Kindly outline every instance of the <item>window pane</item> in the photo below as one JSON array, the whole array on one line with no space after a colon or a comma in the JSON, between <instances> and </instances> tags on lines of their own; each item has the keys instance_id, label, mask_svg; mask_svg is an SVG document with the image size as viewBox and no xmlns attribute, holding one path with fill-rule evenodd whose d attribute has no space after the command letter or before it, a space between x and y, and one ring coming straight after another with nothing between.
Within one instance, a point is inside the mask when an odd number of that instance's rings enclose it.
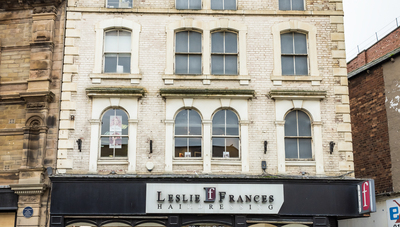
<instances>
[{"instance_id":1,"label":"window pane","mask_svg":"<svg viewBox=\"0 0 400 227\"><path fill-rule=\"evenodd\" d=\"M239 138L226 138L226 151L229 152L229 157L231 158L235 158L239 157Z\"/></svg>"},{"instance_id":2,"label":"window pane","mask_svg":"<svg viewBox=\"0 0 400 227\"><path fill-rule=\"evenodd\" d=\"M201 9L201 0L189 0L189 8L192 9Z\"/></svg>"},{"instance_id":3,"label":"window pane","mask_svg":"<svg viewBox=\"0 0 400 227\"><path fill-rule=\"evenodd\" d=\"M101 135L110 135L110 116L113 116L115 111L114 109L110 109L105 112L102 118L101 124Z\"/></svg>"},{"instance_id":4,"label":"window pane","mask_svg":"<svg viewBox=\"0 0 400 227\"><path fill-rule=\"evenodd\" d=\"M297 136L297 124L296 115L296 111L291 111L293 112L288 113L286 117L285 118L285 123L284 128L285 126L285 136Z\"/></svg>"},{"instance_id":5,"label":"window pane","mask_svg":"<svg viewBox=\"0 0 400 227\"><path fill-rule=\"evenodd\" d=\"M224 74L224 65L223 63L224 57L219 55L212 55L211 63L212 67L211 74L217 75L221 75Z\"/></svg>"},{"instance_id":6,"label":"window pane","mask_svg":"<svg viewBox=\"0 0 400 227\"><path fill-rule=\"evenodd\" d=\"M311 140L312 139L299 139L299 153L300 157L298 158L311 159L312 157Z\"/></svg>"},{"instance_id":7,"label":"window pane","mask_svg":"<svg viewBox=\"0 0 400 227\"><path fill-rule=\"evenodd\" d=\"M132 8L132 0L121 0L121 7L128 8Z\"/></svg>"},{"instance_id":8,"label":"window pane","mask_svg":"<svg viewBox=\"0 0 400 227\"><path fill-rule=\"evenodd\" d=\"M113 153L114 149L109 147L110 143L110 138L108 137L102 137L101 140L101 145L100 156L103 157L113 157Z\"/></svg>"},{"instance_id":9,"label":"window pane","mask_svg":"<svg viewBox=\"0 0 400 227\"><path fill-rule=\"evenodd\" d=\"M225 151L225 139L223 138L213 138L212 141L212 157L223 157L223 151Z\"/></svg>"},{"instance_id":10,"label":"window pane","mask_svg":"<svg viewBox=\"0 0 400 227\"><path fill-rule=\"evenodd\" d=\"M187 150L187 146L188 138L175 138L175 157L184 157L185 153Z\"/></svg>"},{"instance_id":11,"label":"window pane","mask_svg":"<svg viewBox=\"0 0 400 227\"><path fill-rule=\"evenodd\" d=\"M307 57L305 56L295 56L296 73L296 75L308 75L308 70Z\"/></svg>"},{"instance_id":12,"label":"window pane","mask_svg":"<svg viewBox=\"0 0 400 227\"><path fill-rule=\"evenodd\" d=\"M118 64L117 69L117 73L130 73L130 63L131 61L130 54L119 54Z\"/></svg>"},{"instance_id":13,"label":"window pane","mask_svg":"<svg viewBox=\"0 0 400 227\"><path fill-rule=\"evenodd\" d=\"M228 75L237 75L237 56L232 56L226 55L225 58L225 74Z\"/></svg>"},{"instance_id":14,"label":"window pane","mask_svg":"<svg viewBox=\"0 0 400 227\"><path fill-rule=\"evenodd\" d=\"M211 0L211 9L216 10L222 10L223 8L223 0Z\"/></svg>"},{"instance_id":15,"label":"window pane","mask_svg":"<svg viewBox=\"0 0 400 227\"><path fill-rule=\"evenodd\" d=\"M227 110L226 111L226 135L239 135L239 124L238 119L236 115L233 111Z\"/></svg>"},{"instance_id":16,"label":"window pane","mask_svg":"<svg viewBox=\"0 0 400 227\"><path fill-rule=\"evenodd\" d=\"M176 9L188 9L188 0L176 0Z\"/></svg>"},{"instance_id":17,"label":"window pane","mask_svg":"<svg viewBox=\"0 0 400 227\"><path fill-rule=\"evenodd\" d=\"M118 137L120 138L116 140L116 145L117 145L115 149L115 157L127 157L128 151L128 137ZM121 148L118 148L119 147Z\"/></svg>"},{"instance_id":18,"label":"window pane","mask_svg":"<svg viewBox=\"0 0 400 227\"><path fill-rule=\"evenodd\" d=\"M298 33L294 33L295 52L297 54L307 54L307 44L306 35L304 34Z\"/></svg>"},{"instance_id":19,"label":"window pane","mask_svg":"<svg viewBox=\"0 0 400 227\"><path fill-rule=\"evenodd\" d=\"M237 35L234 33L229 32L225 32L225 53L237 53Z\"/></svg>"},{"instance_id":20,"label":"window pane","mask_svg":"<svg viewBox=\"0 0 400 227\"><path fill-rule=\"evenodd\" d=\"M187 53L188 51L188 32L186 31L182 31L184 32L180 32L176 33L176 52L181 53Z\"/></svg>"},{"instance_id":21,"label":"window pane","mask_svg":"<svg viewBox=\"0 0 400 227\"><path fill-rule=\"evenodd\" d=\"M188 135L188 124L187 126L188 118L188 110L181 110L177 115L175 119L175 135Z\"/></svg>"},{"instance_id":22,"label":"window pane","mask_svg":"<svg viewBox=\"0 0 400 227\"><path fill-rule=\"evenodd\" d=\"M178 55L178 53L175 57L175 73L178 74L187 74L188 72L188 55Z\"/></svg>"},{"instance_id":23,"label":"window pane","mask_svg":"<svg viewBox=\"0 0 400 227\"><path fill-rule=\"evenodd\" d=\"M236 10L236 0L224 0L224 9L227 10Z\"/></svg>"},{"instance_id":24,"label":"window pane","mask_svg":"<svg viewBox=\"0 0 400 227\"><path fill-rule=\"evenodd\" d=\"M201 53L201 33L195 32L190 32L189 35L189 52L194 53Z\"/></svg>"},{"instance_id":25,"label":"window pane","mask_svg":"<svg viewBox=\"0 0 400 227\"><path fill-rule=\"evenodd\" d=\"M299 132L299 136L311 136L311 124L309 116L305 113L301 111L298 111L298 122Z\"/></svg>"},{"instance_id":26,"label":"window pane","mask_svg":"<svg viewBox=\"0 0 400 227\"><path fill-rule=\"evenodd\" d=\"M297 147L297 139L293 139L285 138L285 157L288 158L298 158Z\"/></svg>"},{"instance_id":27,"label":"window pane","mask_svg":"<svg viewBox=\"0 0 400 227\"><path fill-rule=\"evenodd\" d=\"M118 51L121 52L131 52L131 33L126 31L119 31L119 40L118 47L119 45Z\"/></svg>"},{"instance_id":28,"label":"window pane","mask_svg":"<svg viewBox=\"0 0 400 227\"><path fill-rule=\"evenodd\" d=\"M189 110L189 135L201 135L201 127L202 125L200 115L194 110Z\"/></svg>"},{"instance_id":29,"label":"window pane","mask_svg":"<svg viewBox=\"0 0 400 227\"><path fill-rule=\"evenodd\" d=\"M214 116L212 121L212 125L213 135L225 135L225 110L220 110L222 111L218 111Z\"/></svg>"},{"instance_id":30,"label":"window pane","mask_svg":"<svg viewBox=\"0 0 400 227\"><path fill-rule=\"evenodd\" d=\"M214 32L216 33L212 33L212 53L222 53L224 52L223 41L224 35L223 37L223 32Z\"/></svg>"},{"instance_id":31,"label":"window pane","mask_svg":"<svg viewBox=\"0 0 400 227\"><path fill-rule=\"evenodd\" d=\"M292 5L293 3L292 7L292 10L304 10L304 0L292 0Z\"/></svg>"},{"instance_id":32,"label":"window pane","mask_svg":"<svg viewBox=\"0 0 400 227\"><path fill-rule=\"evenodd\" d=\"M201 55L190 55L189 58L189 74L201 74Z\"/></svg>"},{"instance_id":33,"label":"window pane","mask_svg":"<svg viewBox=\"0 0 400 227\"><path fill-rule=\"evenodd\" d=\"M290 7L290 0L279 0L279 10L288 10L292 9Z\"/></svg>"},{"instance_id":34,"label":"window pane","mask_svg":"<svg viewBox=\"0 0 400 227\"><path fill-rule=\"evenodd\" d=\"M281 34L281 53L284 54L292 54L293 52L293 33L284 33L286 34Z\"/></svg>"},{"instance_id":35,"label":"window pane","mask_svg":"<svg viewBox=\"0 0 400 227\"><path fill-rule=\"evenodd\" d=\"M108 0L107 3L107 8L118 8L119 6L119 0Z\"/></svg>"},{"instance_id":36,"label":"window pane","mask_svg":"<svg viewBox=\"0 0 400 227\"><path fill-rule=\"evenodd\" d=\"M294 67L293 56L282 56L282 75L294 75Z\"/></svg>"},{"instance_id":37,"label":"window pane","mask_svg":"<svg viewBox=\"0 0 400 227\"><path fill-rule=\"evenodd\" d=\"M104 72L107 73L115 73L117 70L117 54L106 54L105 57L104 68Z\"/></svg>"},{"instance_id":38,"label":"window pane","mask_svg":"<svg viewBox=\"0 0 400 227\"><path fill-rule=\"evenodd\" d=\"M115 114L117 116L121 116L122 120L122 135L128 135L128 127L129 123L128 120L128 116L125 111L124 111L120 109L116 109Z\"/></svg>"},{"instance_id":39,"label":"window pane","mask_svg":"<svg viewBox=\"0 0 400 227\"><path fill-rule=\"evenodd\" d=\"M105 39L105 52L118 52L118 31L108 31L110 32L106 32Z\"/></svg>"},{"instance_id":40,"label":"window pane","mask_svg":"<svg viewBox=\"0 0 400 227\"><path fill-rule=\"evenodd\" d=\"M189 150L191 153L191 157L201 157L201 138L189 138Z\"/></svg>"}]
</instances>

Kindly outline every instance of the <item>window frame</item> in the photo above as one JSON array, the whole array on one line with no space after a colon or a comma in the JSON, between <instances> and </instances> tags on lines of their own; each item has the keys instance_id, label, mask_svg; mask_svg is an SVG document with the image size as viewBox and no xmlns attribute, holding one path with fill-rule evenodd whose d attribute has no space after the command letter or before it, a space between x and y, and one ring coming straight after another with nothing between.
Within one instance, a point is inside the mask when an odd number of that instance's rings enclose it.
<instances>
[{"instance_id":1,"label":"window frame","mask_svg":"<svg viewBox=\"0 0 400 227\"><path fill-rule=\"evenodd\" d=\"M290 2L290 9L282 9L280 8L280 4L282 0L279 0L279 2L278 6L279 10L286 11L304 11L306 8L306 1L302 0L300 1L303 1L303 9L301 10L293 9L293 0L289 0Z\"/></svg>"},{"instance_id":2,"label":"window frame","mask_svg":"<svg viewBox=\"0 0 400 227\"><path fill-rule=\"evenodd\" d=\"M282 57L287 56L292 56L293 58L293 70L294 74L284 74L283 71L284 64L281 64L282 68L282 76L308 76L309 74L309 59L308 55L309 52L308 37L307 33L299 32L286 31L286 32L281 33L281 62L283 62L282 59ZM283 53L282 48L282 35L284 35L285 34L292 34L293 49L293 53ZM296 41L295 38L295 34L300 34L305 35L306 40L305 41L306 49L306 53L295 53L295 49L296 49L295 45ZM307 74L296 74L296 60L294 59L299 56L305 56L306 58L306 62Z\"/></svg>"},{"instance_id":3,"label":"window frame","mask_svg":"<svg viewBox=\"0 0 400 227\"><path fill-rule=\"evenodd\" d=\"M215 30L211 32L210 36L211 40L210 39L211 45L211 56L210 54L211 70L210 68L211 75L222 76L237 76L240 70L239 69L239 63L238 65L239 57L239 40L238 33L234 31L230 30ZM225 49L226 47L226 33L230 33L235 34L236 38L236 53L227 53ZM213 44L213 34L215 34L216 33L223 33L223 52L213 52L212 48ZM223 56L223 69L224 73L222 74L217 74L213 73L213 56ZM226 56L236 56L236 74L227 74L226 71Z\"/></svg>"},{"instance_id":4,"label":"window frame","mask_svg":"<svg viewBox=\"0 0 400 227\"><path fill-rule=\"evenodd\" d=\"M215 0L210 0L210 9L213 10L237 10L237 1L239 0L234 0L235 2L235 8L233 9L225 9L225 1L227 0L222 0L223 2L222 1L223 7L222 9L213 9L212 7L213 3L211 3Z\"/></svg>"},{"instance_id":5,"label":"window frame","mask_svg":"<svg viewBox=\"0 0 400 227\"><path fill-rule=\"evenodd\" d=\"M115 51L106 52L106 34L109 32L117 31L118 33L118 38L121 31L124 32L129 32L130 34L130 44L132 44L132 31L129 31L131 30L121 28L121 29L115 28L117 29L113 29L105 30L104 33L103 52L103 65L102 67L103 73L112 74L128 74L131 72L132 52L132 46L131 46L129 51L121 52L122 51L114 52ZM106 70L105 71L106 63L105 65L106 59L106 55L109 54L116 54L117 56L117 65L118 67L119 56L120 54L124 54L128 55L129 53L129 62L130 60L129 68L128 72L118 72L118 69L116 69L116 72L105 72Z\"/></svg>"},{"instance_id":6,"label":"window frame","mask_svg":"<svg viewBox=\"0 0 400 227\"><path fill-rule=\"evenodd\" d=\"M196 109L192 108L186 108L179 110L176 114L174 121L174 149L176 149L176 138L187 138L188 140L191 138L200 138L200 157L193 156L189 157L186 157L185 155L182 157L177 157L176 154L176 150L174 150L174 154L173 158L178 160L187 159L191 159L189 160L196 159L203 159L203 131L202 118L200 114ZM190 120L189 115L190 117L189 111L193 111L197 113L200 119L200 131L201 129L200 135L188 135L190 134L184 135L177 135L176 132L176 124L177 124L176 120L177 116L183 111L187 111L188 112L187 125L188 131L190 127ZM185 152L188 152L189 147L189 143L187 146L187 151Z\"/></svg>"},{"instance_id":7,"label":"window frame","mask_svg":"<svg viewBox=\"0 0 400 227\"><path fill-rule=\"evenodd\" d=\"M99 131L100 129L99 136L99 146L98 159L101 160L126 160L128 159L129 151L129 116L127 111L120 107L110 107L112 108L107 108L101 115L100 120L100 124ZM127 149L126 147L127 153L127 155L122 157L115 157L115 149L117 148L113 148L113 157L102 157L101 154L101 150L102 146L101 144L102 138L110 137L112 135L103 135L102 132L102 127L103 119L106 115L107 112L111 110L114 110L114 117L115 115L117 110L121 110L122 111L126 114L127 120L127 134L125 135L121 134L120 137L124 137L128 138L127 145L126 143Z\"/></svg>"},{"instance_id":8,"label":"window frame","mask_svg":"<svg viewBox=\"0 0 400 227\"><path fill-rule=\"evenodd\" d=\"M202 31L196 30L178 30L175 32L174 47L174 73L177 75L202 75L203 73L203 35ZM188 52L178 52L176 51L177 47L176 41L177 37L177 34L181 32L187 32L188 34ZM177 67L176 58L177 55L187 55L188 57L188 67L187 69L188 73L177 73L176 71ZM201 37L200 44L200 52L190 52L190 32L195 32L200 34L200 39ZM199 55L200 57L200 72L199 74L195 73L189 73L190 71L190 63L189 56L191 55Z\"/></svg>"},{"instance_id":9,"label":"window frame","mask_svg":"<svg viewBox=\"0 0 400 227\"><path fill-rule=\"evenodd\" d=\"M203 6L202 7L203 3L202 0L197 0L200 1L200 8L191 8L190 5L190 0L185 0L188 1L188 8L178 8L178 6L177 1L179 0L175 0L175 8L178 10L201 10Z\"/></svg>"},{"instance_id":10,"label":"window frame","mask_svg":"<svg viewBox=\"0 0 400 227\"><path fill-rule=\"evenodd\" d=\"M314 156L313 147L313 131L311 118L309 114L305 111L303 110L293 109L286 113L285 118L285 124L284 126L285 130L284 134L285 146L285 160L288 161L313 161L315 160ZM310 132L310 136L300 136L299 133L299 118L298 113L301 112L305 114L308 118L310 123L310 129L309 127ZM288 136L286 132L286 125L287 123L286 119L290 113L296 112L296 130L297 128L296 136ZM300 157L300 151L299 140L301 139L310 139L310 148L311 158L304 158ZM297 147L297 158L287 158L286 156L287 150L286 143L286 139L296 139Z\"/></svg>"},{"instance_id":11,"label":"window frame","mask_svg":"<svg viewBox=\"0 0 400 227\"><path fill-rule=\"evenodd\" d=\"M118 7L109 7L109 4L108 4L110 0L106 0L106 8L114 9L118 9L122 8L120 9L128 8L132 8L133 6L133 0L127 0L129 1L130 1L130 6L126 7L121 7L121 5L122 1L126 1L126 0L117 0L119 1L118 5L119 3Z\"/></svg>"},{"instance_id":12,"label":"window frame","mask_svg":"<svg viewBox=\"0 0 400 227\"><path fill-rule=\"evenodd\" d=\"M222 108L224 109L220 109L216 110L212 116L211 121L211 148L211 159L214 160L240 160L241 158L241 129L240 120L238 115L234 110L227 108ZM222 157L214 157L213 154L213 139L215 138L224 138L224 142L225 152L226 150L226 139L233 138L237 138L238 142L238 157L228 157L230 158ZM214 118L218 112L219 112L224 110L225 114L224 120L225 119L224 125L225 135L214 135L213 124ZM236 116L238 124L237 123L238 129L238 135L226 135L227 121L227 116L226 118L227 112L225 111L230 111Z\"/></svg>"}]
</instances>

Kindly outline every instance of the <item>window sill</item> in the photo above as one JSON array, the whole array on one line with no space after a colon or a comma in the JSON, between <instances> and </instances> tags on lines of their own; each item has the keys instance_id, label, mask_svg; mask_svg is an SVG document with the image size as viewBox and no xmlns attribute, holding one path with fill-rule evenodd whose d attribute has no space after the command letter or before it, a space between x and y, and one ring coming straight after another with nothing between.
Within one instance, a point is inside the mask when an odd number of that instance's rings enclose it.
<instances>
[{"instance_id":1,"label":"window sill","mask_svg":"<svg viewBox=\"0 0 400 227\"><path fill-rule=\"evenodd\" d=\"M318 76L271 76L271 80L272 80L274 85L278 86L282 85L282 81L307 81L305 82L311 81L312 83L312 85L320 85L321 80L322 82L322 77Z\"/></svg>"},{"instance_id":2,"label":"window sill","mask_svg":"<svg viewBox=\"0 0 400 227\"><path fill-rule=\"evenodd\" d=\"M125 73L127 74L111 73L105 73L99 74L95 73L97 74L90 74L90 78L91 78L93 84L100 84L103 78L104 79L109 79L120 80L122 79L131 80L132 85L133 84L139 84L141 79L142 79L142 75L138 74L133 74Z\"/></svg>"},{"instance_id":3,"label":"window sill","mask_svg":"<svg viewBox=\"0 0 400 227\"><path fill-rule=\"evenodd\" d=\"M286 166L316 166L316 162L314 161L302 161L298 160L300 161L285 161Z\"/></svg>"},{"instance_id":4,"label":"window sill","mask_svg":"<svg viewBox=\"0 0 400 227\"><path fill-rule=\"evenodd\" d=\"M213 165L226 165L237 166L241 166L242 164L241 160L237 159L220 159L216 160L212 160L211 163Z\"/></svg>"},{"instance_id":5,"label":"window sill","mask_svg":"<svg viewBox=\"0 0 400 227\"><path fill-rule=\"evenodd\" d=\"M201 165L203 164L203 160L201 159L181 159L183 160L174 159L173 161L173 165Z\"/></svg>"},{"instance_id":6,"label":"window sill","mask_svg":"<svg viewBox=\"0 0 400 227\"><path fill-rule=\"evenodd\" d=\"M104 165L127 165L129 164L128 160L114 160L108 159L110 160L106 160L102 159L104 160L98 160L97 164Z\"/></svg>"},{"instance_id":7,"label":"window sill","mask_svg":"<svg viewBox=\"0 0 400 227\"><path fill-rule=\"evenodd\" d=\"M249 75L207 75L203 74L199 75L176 74L167 74L162 77L162 80L163 78L165 84L173 84L174 79L175 80L203 80L203 84L210 84L212 79L213 80L224 80L239 81L241 86L242 85L248 85L251 79Z\"/></svg>"}]
</instances>

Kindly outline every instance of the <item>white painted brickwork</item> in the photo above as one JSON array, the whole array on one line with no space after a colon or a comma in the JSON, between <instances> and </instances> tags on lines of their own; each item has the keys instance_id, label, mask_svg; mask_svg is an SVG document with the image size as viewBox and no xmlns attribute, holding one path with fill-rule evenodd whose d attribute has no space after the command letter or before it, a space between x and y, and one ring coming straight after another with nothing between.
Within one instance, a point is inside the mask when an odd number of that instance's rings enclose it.
<instances>
[{"instance_id":1,"label":"white painted brickwork","mask_svg":"<svg viewBox=\"0 0 400 227\"><path fill-rule=\"evenodd\" d=\"M270 90L303 90L326 91L328 96L320 101L321 134L323 175L336 176L353 170L350 120L348 112L348 98L343 39L343 17L342 7L341 0L307 0L307 10L299 13L282 12L278 10L278 0L238 0L238 11L215 14L211 10L192 13L174 10L174 0L133 0L133 9L105 9L105 0L69 0L64 73L64 80L62 100L62 119L64 128L60 130L60 141L65 140L68 146L60 147L59 152L64 152L59 158L59 172L72 173L89 173L89 166L91 141L92 99L86 95L86 88L106 86L137 86L146 89L145 95L138 100L137 114L136 160L135 173L142 174L149 173L145 166L147 162L152 162L155 166L151 174L165 174L166 128L166 101L159 93L161 88L238 89L255 89L255 96L248 100L248 150L240 152L248 152L250 174L262 174L261 161L267 161L267 174L278 174L278 155L276 111L276 101L269 96ZM209 85L202 80L173 80L170 86L163 79L167 65L167 58L174 58L167 55L167 25L189 18L206 24L222 19L239 22L247 27L246 41L240 40L247 48L246 56L248 73L250 77L249 85L240 85L239 80L211 80ZM299 21L316 27L316 43L318 76L322 78L319 84L309 81L282 81L280 86L274 85L270 78L273 74L274 62L273 55L278 47L274 47L272 25L289 21ZM132 85L130 78L111 78L91 79L95 65L96 36L95 27L101 21L121 18L140 25L139 44L138 54L139 76ZM201 174L204 169L201 163L173 165L172 172L182 174ZM107 174L113 171L119 174L127 173L129 169L127 164L98 164L95 170L100 174ZM211 165L211 174L243 174L241 165L221 165ZM315 166L291 166L286 166L284 174L299 175L303 172L309 175L319 174ZM335 141L334 154L329 154L329 141ZM78 151L76 142L80 137L83 141L82 152ZM263 141L268 141L268 152L264 154ZM153 153L149 153L149 140L153 140ZM68 124L70 114L75 116L74 124ZM73 141L73 149L70 149L70 141ZM167 14L166 9L172 12Z\"/></svg>"}]
</instances>

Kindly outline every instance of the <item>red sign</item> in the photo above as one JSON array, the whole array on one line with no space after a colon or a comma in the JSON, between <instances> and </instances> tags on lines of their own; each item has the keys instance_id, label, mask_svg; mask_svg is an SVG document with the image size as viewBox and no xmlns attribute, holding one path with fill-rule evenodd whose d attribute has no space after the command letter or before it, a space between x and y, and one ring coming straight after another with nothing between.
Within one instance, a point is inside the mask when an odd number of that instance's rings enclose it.
<instances>
[{"instance_id":1,"label":"red sign","mask_svg":"<svg viewBox=\"0 0 400 227\"><path fill-rule=\"evenodd\" d=\"M375 190L374 180L368 180L366 181L360 182L357 187L358 188L359 208L359 213L362 214L373 212L376 212Z\"/></svg>"},{"instance_id":2,"label":"red sign","mask_svg":"<svg viewBox=\"0 0 400 227\"><path fill-rule=\"evenodd\" d=\"M365 211L370 211L371 202L370 199L370 188L369 181L364 181L366 182L363 182L361 187L362 189L362 210Z\"/></svg>"},{"instance_id":3,"label":"red sign","mask_svg":"<svg viewBox=\"0 0 400 227\"><path fill-rule=\"evenodd\" d=\"M216 188L214 187L208 187L204 188L205 190L206 195L205 196L205 202L211 202L215 201L216 195Z\"/></svg>"}]
</instances>

